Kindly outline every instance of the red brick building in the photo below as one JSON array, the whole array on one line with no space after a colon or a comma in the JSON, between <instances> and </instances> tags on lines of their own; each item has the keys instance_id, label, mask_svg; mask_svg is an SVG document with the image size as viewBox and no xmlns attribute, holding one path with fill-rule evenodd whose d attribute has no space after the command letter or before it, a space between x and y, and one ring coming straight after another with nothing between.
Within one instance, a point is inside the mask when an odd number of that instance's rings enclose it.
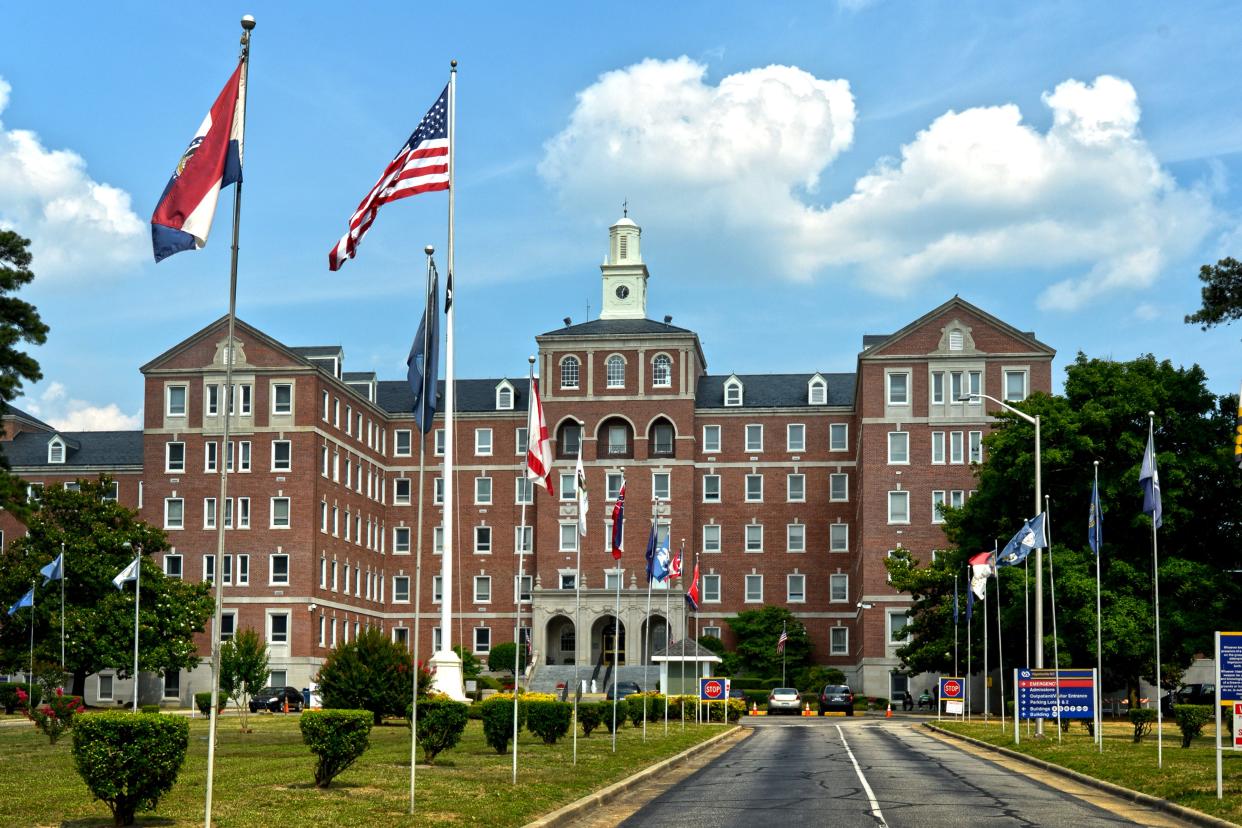
<instances>
[{"instance_id":1,"label":"red brick building","mask_svg":"<svg viewBox=\"0 0 1242 828\"><path fill-rule=\"evenodd\" d=\"M703 576L699 631L734 643L726 619L741 610L773 604L789 608L808 628L816 661L842 668L859 692L888 696L906 687L894 653L909 601L889 587L883 559L900 544L926 560L944 542L936 507L968 498L994 406L973 393L1013 402L1051 388L1052 349L956 296L893 334L863 336L855 373L712 375L696 333L646 318L647 273L638 225L623 217L610 230L600 318L537 335L537 364L546 416L556 440L556 498L532 489L522 478L528 386L524 377L456 381L454 642L481 654L513 636L517 592L541 664L594 663L609 649L621 579L621 648L628 664L640 664L647 597L643 553L651 522L686 552L685 578L674 586L667 620L663 591L656 591L649 653L663 647L669 623L679 639L686 621L682 596L697 554ZM332 646L375 626L408 643L412 634L419 475L411 390L403 380L379 381L374 373L347 372L340 346L290 347L239 321L232 401L223 393L226 322L220 319L144 365L145 402L142 432L65 434L14 409L4 418L4 448L16 472L33 484L54 485L105 472L117 477L119 499L168 532L171 549L159 557L166 574L194 580L225 578L225 636L244 626L259 630L269 643L274 682L305 686ZM439 648L443 431L441 414L426 440L421 654ZM202 668L187 676L144 677L142 697L187 700L210 681ZM612 505L624 478L627 498L626 551L618 567L609 553ZM572 478L581 447L589 496L588 532L580 538ZM129 693L106 672L87 683L91 702ZM227 502L219 504L219 463L230 463ZM215 559L218 520L228 527L225 560ZM525 538L527 581L517 585L518 549ZM575 628L575 586L582 582L582 630ZM226 404L231 413L229 446L220 446ZM23 530L5 514L7 536Z\"/></svg>"}]
</instances>

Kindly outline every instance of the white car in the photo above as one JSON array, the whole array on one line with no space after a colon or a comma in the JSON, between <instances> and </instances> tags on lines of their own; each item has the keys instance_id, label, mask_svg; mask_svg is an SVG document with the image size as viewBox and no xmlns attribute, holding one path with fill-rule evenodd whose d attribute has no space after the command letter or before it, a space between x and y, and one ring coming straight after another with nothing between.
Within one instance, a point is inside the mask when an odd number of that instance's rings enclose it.
<instances>
[{"instance_id":1,"label":"white car","mask_svg":"<svg viewBox=\"0 0 1242 828\"><path fill-rule=\"evenodd\" d=\"M800 692L795 688L775 688L770 693L768 699L768 712L770 716L778 713L791 713L797 716L802 711Z\"/></svg>"}]
</instances>

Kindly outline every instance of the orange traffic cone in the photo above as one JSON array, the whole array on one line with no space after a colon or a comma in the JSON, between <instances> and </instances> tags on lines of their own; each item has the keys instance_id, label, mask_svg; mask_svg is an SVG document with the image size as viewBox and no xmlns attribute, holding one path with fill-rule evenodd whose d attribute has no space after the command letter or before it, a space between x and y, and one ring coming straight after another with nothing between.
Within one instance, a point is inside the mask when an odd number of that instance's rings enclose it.
<instances>
[{"instance_id":1,"label":"orange traffic cone","mask_svg":"<svg viewBox=\"0 0 1242 828\"><path fill-rule=\"evenodd\" d=\"M892 718L893 715L891 703L890 702L887 706L885 717L888 718Z\"/></svg>"},{"instance_id":2,"label":"orange traffic cone","mask_svg":"<svg viewBox=\"0 0 1242 828\"><path fill-rule=\"evenodd\" d=\"M752 706L749 715L754 716L758 714L757 708L757 704L752 700Z\"/></svg>"}]
</instances>

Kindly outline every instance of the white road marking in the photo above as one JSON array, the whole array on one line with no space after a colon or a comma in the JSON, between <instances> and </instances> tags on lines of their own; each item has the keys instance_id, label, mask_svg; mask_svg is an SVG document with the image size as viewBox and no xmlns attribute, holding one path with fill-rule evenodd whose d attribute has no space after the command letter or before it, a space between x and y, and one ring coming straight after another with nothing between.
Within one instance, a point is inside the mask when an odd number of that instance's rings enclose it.
<instances>
[{"instance_id":1,"label":"white road marking","mask_svg":"<svg viewBox=\"0 0 1242 828\"><path fill-rule=\"evenodd\" d=\"M865 777L860 766L845 739L844 734L840 725L835 726L864 790L868 797L872 815L876 818L880 828L889 828L879 807L878 802L871 787Z\"/></svg>"}]
</instances>

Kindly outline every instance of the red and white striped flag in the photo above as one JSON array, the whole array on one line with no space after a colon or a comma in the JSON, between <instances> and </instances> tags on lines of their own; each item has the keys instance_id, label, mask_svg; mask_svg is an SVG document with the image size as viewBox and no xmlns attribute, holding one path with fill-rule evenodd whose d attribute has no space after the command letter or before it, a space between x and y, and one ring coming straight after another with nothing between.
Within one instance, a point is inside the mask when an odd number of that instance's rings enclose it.
<instances>
[{"instance_id":1,"label":"red and white striped flag","mask_svg":"<svg viewBox=\"0 0 1242 828\"><path fill-rule=\"evenodd\" d=\"M671 557L668 579L679 578L682 576L684 545L684 540L683 540L676 555Z\"/></svg>"},{"instance_id":2,"label":"red and white striped flag","mask_svg":"<svg viewBox=\"0 0 1242 828\"><path fill-rule=\"evenodd\" d=\"M331 271L337 271L346 260L355 257L357 247L375 219L380 207L388 202L426 192L449 189L448 86L444 90L407 141L386 168L378 181L363 199L349 221L349 230L329 253L329 266Z\"/></svg>"},{"instance_id":3,"label":"red and white striped flag","mask_svg":"<svg viewBox=\"0 0 1242 828\"><path fill-rule=\"evenodd\" d=\"M778 654L783 654L788 638L786 630L783 626L782 631L777 643L776 650Z\"/></svg>"},{"instance_id":4,"label":"red and white striped flag","mask_svg":"<svg viewBox=\"0 0 1242 828\"><path fill-rule=\"evenodd\" d=\"M526 476L536 484L544 488L550 496L555 496L554 485L552 481L552 445L538 392L538 380L532 376L530 380L530 400L527 437L527 467Z\"/></svg>"}]
</instances>

